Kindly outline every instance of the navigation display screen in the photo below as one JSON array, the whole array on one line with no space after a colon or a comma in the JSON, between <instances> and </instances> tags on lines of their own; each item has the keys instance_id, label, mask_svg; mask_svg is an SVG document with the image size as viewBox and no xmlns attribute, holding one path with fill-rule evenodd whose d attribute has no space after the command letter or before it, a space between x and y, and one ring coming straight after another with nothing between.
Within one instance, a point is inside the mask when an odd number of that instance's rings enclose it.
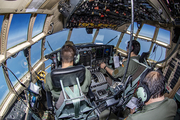
<instances>
[{"instance_id":1,"label":"navigation display screen","mask_svg":"<svg viewBox=\"0 0 180 120\"><path fill-rule=\"evenodd\" d=\"M104 51L104 57L109 57L111 52L111 48L105 48Z\"/></svg>"}]
</instances>

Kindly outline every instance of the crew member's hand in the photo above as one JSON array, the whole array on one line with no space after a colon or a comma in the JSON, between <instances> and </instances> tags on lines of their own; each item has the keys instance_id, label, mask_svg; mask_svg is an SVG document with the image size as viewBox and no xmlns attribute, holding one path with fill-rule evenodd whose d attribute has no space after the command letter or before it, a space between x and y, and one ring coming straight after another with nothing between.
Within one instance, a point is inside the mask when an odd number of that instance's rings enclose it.
<instances>
[{"instance_id":1,"label":"crew member's hand","mask_svg":"<svg viewBox=\"0 0 180 120\"><path fill-rule=\"evenodd\" d=\"M124 62L128 59L123 59L122 62Z\"/></svg>"},{"instance_id":2,"label":"crew member's hand","mask_svg":"<svg viewBox=\"0 0 180 120\"><path fill-rule=\"evenodd\" d=\"M100 65L100 66L103 70L106 65L103 61Z\"/></svg>"},{"instance_id":3,"label":"crew member's hand","mask_svg":"<svg viewBox=\"0 0 180 120\"><path fill-rule=\"evenodd\" d=\"M130 110L130 114L133 114L135 112L135 108L131 109Z\"/></svg>"}]
</instances>

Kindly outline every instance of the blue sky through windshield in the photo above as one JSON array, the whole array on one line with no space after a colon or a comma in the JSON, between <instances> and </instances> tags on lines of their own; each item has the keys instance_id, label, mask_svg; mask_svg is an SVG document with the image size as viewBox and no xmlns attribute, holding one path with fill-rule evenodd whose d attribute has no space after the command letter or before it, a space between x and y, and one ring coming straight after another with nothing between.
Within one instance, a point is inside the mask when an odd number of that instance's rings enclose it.
<instances>
[{"instance_id":1,"label":"blue sky through windshield","mask_svg":"<svg viewBox=\"0 0 180 120\"><path fill-rule=\"evenodd\" d=\"M47 36L46 39L45 46L46 50L44 51L44 55L46 55L52 52L53 49L53 51L59 49L57 48L61 48L64 44L67 39L68 33L70 31L66 30L63 30L65 31L61 31L52 35ZM47 40L49 42L50 46L48 45ZM50 49L52 48L52 50ZM51 45L51 48L50 47Z\"/></svg>"},{"instance_id":2,"label":"blue sky through windshield","mask_svg":"<svg viewBox=\"0 0 180 120\"><path fill-rule=\"evenodd\" d=\"M46 16L46 14L38 14L35 21L33 29L32 36L33 37L37 35L42 32L45 20Z\"/></svg>"},{"instance_id":3,"label":"blue sky through windshield","mask_svg":"<svg viewBox=\"0 0 180 120\"><path fill-rule=\"evenodd\" d=\"M1 35L1 30L2 24L4 17L4 15L0 15L0 33Z\"/></svg>"},{"instance_id":4,"label":"blue sky through windshield","mask_svg":"<svg viewBox=\"0 0 180 120\"><path fill-rule=\"evenodd\" d=\"M161 29L160 27L159 32L157 38L157 40L164 42L168 44L170 44L170 31L168 31L164 29Z\"/></svg>"},{"instance_id":5,"label":"blue sky through windshield","mask_svg":"<svg viewBox=\"0 0 180 120\"><path fill-rule=\"evenodd\" d=\"M75 28L74 30L73 28L72 34L70 40L73 41L74 44L83 43L88 43L92 42L93 38L93 34L87 34L86 29L85 28L81 28L79 29ZM96 28L95 30L94 28L93 33L95 33Z\"/></svg>"},{"instance_id":6,"label":"blue sky through windshield","mask_svg":"<svg viewBox=\"0 0 180 120\"><path fill-rule=\"evenodd\" d=\"M41 58L41 46L42 40L39 41L33 45L30 47L32 47L31 52L31 64L32 66L36 64L35 63Z\"/></svg>"},{"instance_id":7,"label":"blue sky through windshield","mask_svg":"<svg viewBox=\"0 0 180 120\"><path fill-rule=\"evenodd\" d=\"M111 40L113 40L107 45L115 45L116 47L117 41L118 41L121 34L121 32L116 31L109 29L100 29L97 37L95 41L95 43L99 43L106 44Z\"/></svg>"},{"instance_id":8,"label":"blue sky through windshield","mask_svg":"<svg viewBox=\"0 0 180 120\"><path fill-rule=\"evenodd\" d=\"M9 49L11 47L27 40L27 35L29 24L31 14L14 14L12 20L10 27L8 38L7 49Z\"/></svg>"},{"instance_id":9,"label":"blue sky through windshield","mask_svg":"<svg viewBox=\"0 0 180 120\"><path fill-rule=\"evenodd\" d=\"M145 36L151 38L153 38L154 33L155 29L155 27L150 25L144 24L141 30L140 31L139 35Z\"/></svg>"},{"instance_id":10,"label":"blue sky through windshield","mask_svg":"<svg viewBox=\"0 0 180 120\"><path fill-rule=\"evenodd\" d=\"M1 90L0 95L0 104L1 104L3 100L9 91L9 89L8 88L3 74L2 67L0 67L0 92Z\"/></svg>"},{"instance_id":11,"label":"blue sky through windshield","mask_svg":"<svg viewBox=\"0 0 180 120\"><path fill-rule=\"evenodd\" d=\"M19 80L28 70L28 66L27 61L24 55L23 51L20 51L16 57L15 58L11 58L7 60L7 65L9 68L17 77ZM11 72L9 72L9 76L11 81L13 84L14 86L17 82L17 79L15 78Z\"/></svg>"}]
</instances>

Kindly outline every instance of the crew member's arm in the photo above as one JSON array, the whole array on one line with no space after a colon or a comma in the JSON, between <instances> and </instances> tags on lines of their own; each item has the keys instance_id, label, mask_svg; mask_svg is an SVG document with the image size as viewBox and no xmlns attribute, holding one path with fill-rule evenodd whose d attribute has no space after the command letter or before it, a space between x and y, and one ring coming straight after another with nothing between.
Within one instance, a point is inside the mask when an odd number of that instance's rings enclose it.
<instances>
[{"instance_id":1,"label":"crew member's arm","mask_svg":"<svg viewBox=\"0 0 180 120\"><path fill-rule=\"evenodd\" d=\"M100 64L100 66L101 68L106 70L111 76L113 72L113 70L109 68L108 68L104 62Z\"/></svg>"}]
</instances>

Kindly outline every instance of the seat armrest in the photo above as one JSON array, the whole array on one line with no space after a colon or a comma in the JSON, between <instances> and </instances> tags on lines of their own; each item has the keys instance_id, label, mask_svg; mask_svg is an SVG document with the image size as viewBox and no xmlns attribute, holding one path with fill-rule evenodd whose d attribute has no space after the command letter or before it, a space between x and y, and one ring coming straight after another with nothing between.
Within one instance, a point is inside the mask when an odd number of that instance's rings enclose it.
<instances>
[{"instance_id":1,"label":"seat armrest","mask_svg":"<svg viewBox=\"0 0 180 120\"><path fill-rule=\"evenodd\" d=\"M47 103L48 110L53 111L52 99L51 92L47 91L46 91L46 95Z\"/></svg>"},{"instance_id":2,"label":"seat armrest","mask_svg":"<svg viewBox=\"0 0 180 120\"><path fill-rule=\"evenodd\" d=\"M87 95L88 99L89 98L91 102L95 100L95 96L90 87L89 88Z\"/></svg>"}]
</instances>

